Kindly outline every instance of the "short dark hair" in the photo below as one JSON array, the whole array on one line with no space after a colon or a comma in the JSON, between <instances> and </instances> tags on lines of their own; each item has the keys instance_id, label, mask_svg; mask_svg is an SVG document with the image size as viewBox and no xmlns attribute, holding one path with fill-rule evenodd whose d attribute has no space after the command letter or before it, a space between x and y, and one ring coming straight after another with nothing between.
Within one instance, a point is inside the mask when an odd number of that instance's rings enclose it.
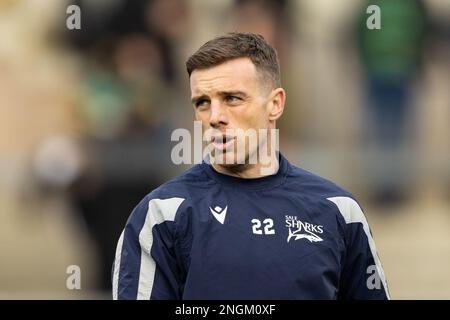
<instances>
[{"instance_id":1,"label":"short dark hair","mask_svg":"<svg viewBox=\"0 0 450 320\"><path fill-rule=\"evenodd\" d=\"M234 32L221 36L217 37L203 44L194 54L190 56L186 62L187 71L190 77L192 72L197 69L203 69L218 65L229 60L244 57L248 57L255 66L257 70L270 77L273 85L277 87L281 87L280 70L278 58L276 50L266 42L262 36L257 34L244 32Z\"/></svg>"}]
</instances>

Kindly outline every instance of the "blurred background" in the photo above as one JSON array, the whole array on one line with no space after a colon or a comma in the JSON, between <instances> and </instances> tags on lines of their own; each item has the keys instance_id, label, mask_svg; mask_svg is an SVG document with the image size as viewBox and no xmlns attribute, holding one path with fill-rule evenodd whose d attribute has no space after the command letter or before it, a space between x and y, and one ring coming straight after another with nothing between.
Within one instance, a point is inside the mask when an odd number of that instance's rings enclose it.
<instances>
[{"instance_id":1,"label":"blurred background","mask_svg":"<svg viewBox=\"0 0 450 320\"><path fill-rule=\"evenodd\" d=\"M188 168L171 163L170 152L175 143L170 141L170 133L177 128L193 129L189 84L184 62L204 41L228 31L249 31L261 34L278 50L282 69L282 81L287 93L287 107L279 124L281 150L292 163L332 180L352 192L362 205L369 221L386 274L392 297L396 299L450 299L450 2L446 0L344 0L225 0L84 0L0 0L0 299L111 299L110 274L117 240L129 214L140 199L154 188ZM366 9L371 3L381 7L381 30L368 30ZM67 30L67 7L74 4L81 8L81 30ZM81 271L81 290L69 290L66 286L69 265L78 265Z\"/></svg>"}]
</instances>

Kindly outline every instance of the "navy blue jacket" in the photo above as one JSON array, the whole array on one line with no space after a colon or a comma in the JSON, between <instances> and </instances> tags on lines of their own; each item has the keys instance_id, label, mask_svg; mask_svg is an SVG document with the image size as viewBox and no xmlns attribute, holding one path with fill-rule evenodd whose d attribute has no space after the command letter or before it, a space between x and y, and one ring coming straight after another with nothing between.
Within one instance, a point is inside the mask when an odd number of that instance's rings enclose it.
<instances>
[{"instance_id":1,"label":"navy blue jacket","mask_svg":"<svg viewBox=\"0 0 450 320\"><path fill-rule=\"evenodd\" d=\"M384 274L367 221L360 207L351 194L332 183L311 173L291 165L280 153L280 167L276 174L255 179L242 179L218 173L206 162L194 166L180 176L160 186L145 197L133 210L119 239L112 274L114 299L388 299L389 295Z\"/></svg>"}]
</instances>

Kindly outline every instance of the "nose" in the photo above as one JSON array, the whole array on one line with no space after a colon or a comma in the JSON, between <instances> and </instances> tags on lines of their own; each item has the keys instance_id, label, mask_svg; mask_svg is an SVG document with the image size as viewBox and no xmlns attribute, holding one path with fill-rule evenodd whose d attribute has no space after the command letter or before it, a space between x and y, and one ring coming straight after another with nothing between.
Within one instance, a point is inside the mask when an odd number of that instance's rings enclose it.
<instances>
[{"instance_id":1,"label":"nose","mask_svg":"<svg viewBox=\"0 0 450 320\"><path fill-rule=\"evenodd\" d=\"M209 118L210 126L213 128L220 128L220 127L228 124L228 121L226 113L226 106L225 106L218 101L217 100L213 100L212 99L210 109L211 107L210 120Z\"/></svg>"}]
</instances>

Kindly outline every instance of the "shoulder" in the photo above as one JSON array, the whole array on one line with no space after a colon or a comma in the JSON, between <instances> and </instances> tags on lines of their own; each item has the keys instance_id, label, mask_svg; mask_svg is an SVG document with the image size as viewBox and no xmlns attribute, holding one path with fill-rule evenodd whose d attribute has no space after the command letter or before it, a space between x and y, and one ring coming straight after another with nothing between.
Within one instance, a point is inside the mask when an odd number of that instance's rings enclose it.
<instances>
[{"instance_id":1,"label":"shoulder","mask_svg":"<svg viewBox=\"0 0 450 320\"><path fill-rule=\"evenodd\" d=\"M348 223L357 222L364 222L366 219L359 203L352 193L331 181L318 175L301 168L291 165L288 175L288 185L290 185L292 189L301 194L301 196L310 201L316 203L322 208L326 207L336 214L342 222Z\"/></svg>"},{"instance_id":2,"label":"shoulder","mask_svg":"<svg viewBox=\"0 0 450 320\"><path fill-rule=\"evenodd\" d=\"M290 169L288 173L288 183L293 185L300 189L307 194L310 194L319 197L327 197L342 196L346 197L355 198L350 192L333 182L329 180L311 172L293 165L290 165Z\"/></svg>"},{"instance_id":3,"label":"shoulder","mask_svg":"<svg viewBox=\"0 0 450 320\"><path fill-rule=\"evenodd\" d=\"M195 199L195 196L203 193L207 191L211 182L207 175L202 168L202 164L199 164L192 167L180 175L162 184L158 187L147 194L137 205L133 210L132 215L145 216L150 212L156 221L174 221L176 215L179 210Z\"/></svg>"},{"instance_id":4,"label":"shoulder","mask_svg":"<svg viewBox=\"0 0 450 320\"><path fill-rule=\"evenodd\" d=\"M194 194L198 194L199 192L207 190L209 186L212 182L208 176L205 172L203 168L203 164L197 164L192 167L184 172L180 175L164 183L154 190L147 195L149 199L174 197L189 198Z\"/></svg>"},{"instance_id":5,"label":"shoulder","mask_svg":"<svg viewBox=\"0 0 450 320\"><path fill-rule=\"evenodd\" d=\"M288 177L288 184L293 192L298 193L301 198L314 213L321 217L323 224L334 225L337 227L336 231L341 234L347 244L354 235L361 234L356 231L361 225L363 231L370 237L370 228L362 208L353 194L331 181L308 171L291 165Z\"/></svg>"}]
</instances>

